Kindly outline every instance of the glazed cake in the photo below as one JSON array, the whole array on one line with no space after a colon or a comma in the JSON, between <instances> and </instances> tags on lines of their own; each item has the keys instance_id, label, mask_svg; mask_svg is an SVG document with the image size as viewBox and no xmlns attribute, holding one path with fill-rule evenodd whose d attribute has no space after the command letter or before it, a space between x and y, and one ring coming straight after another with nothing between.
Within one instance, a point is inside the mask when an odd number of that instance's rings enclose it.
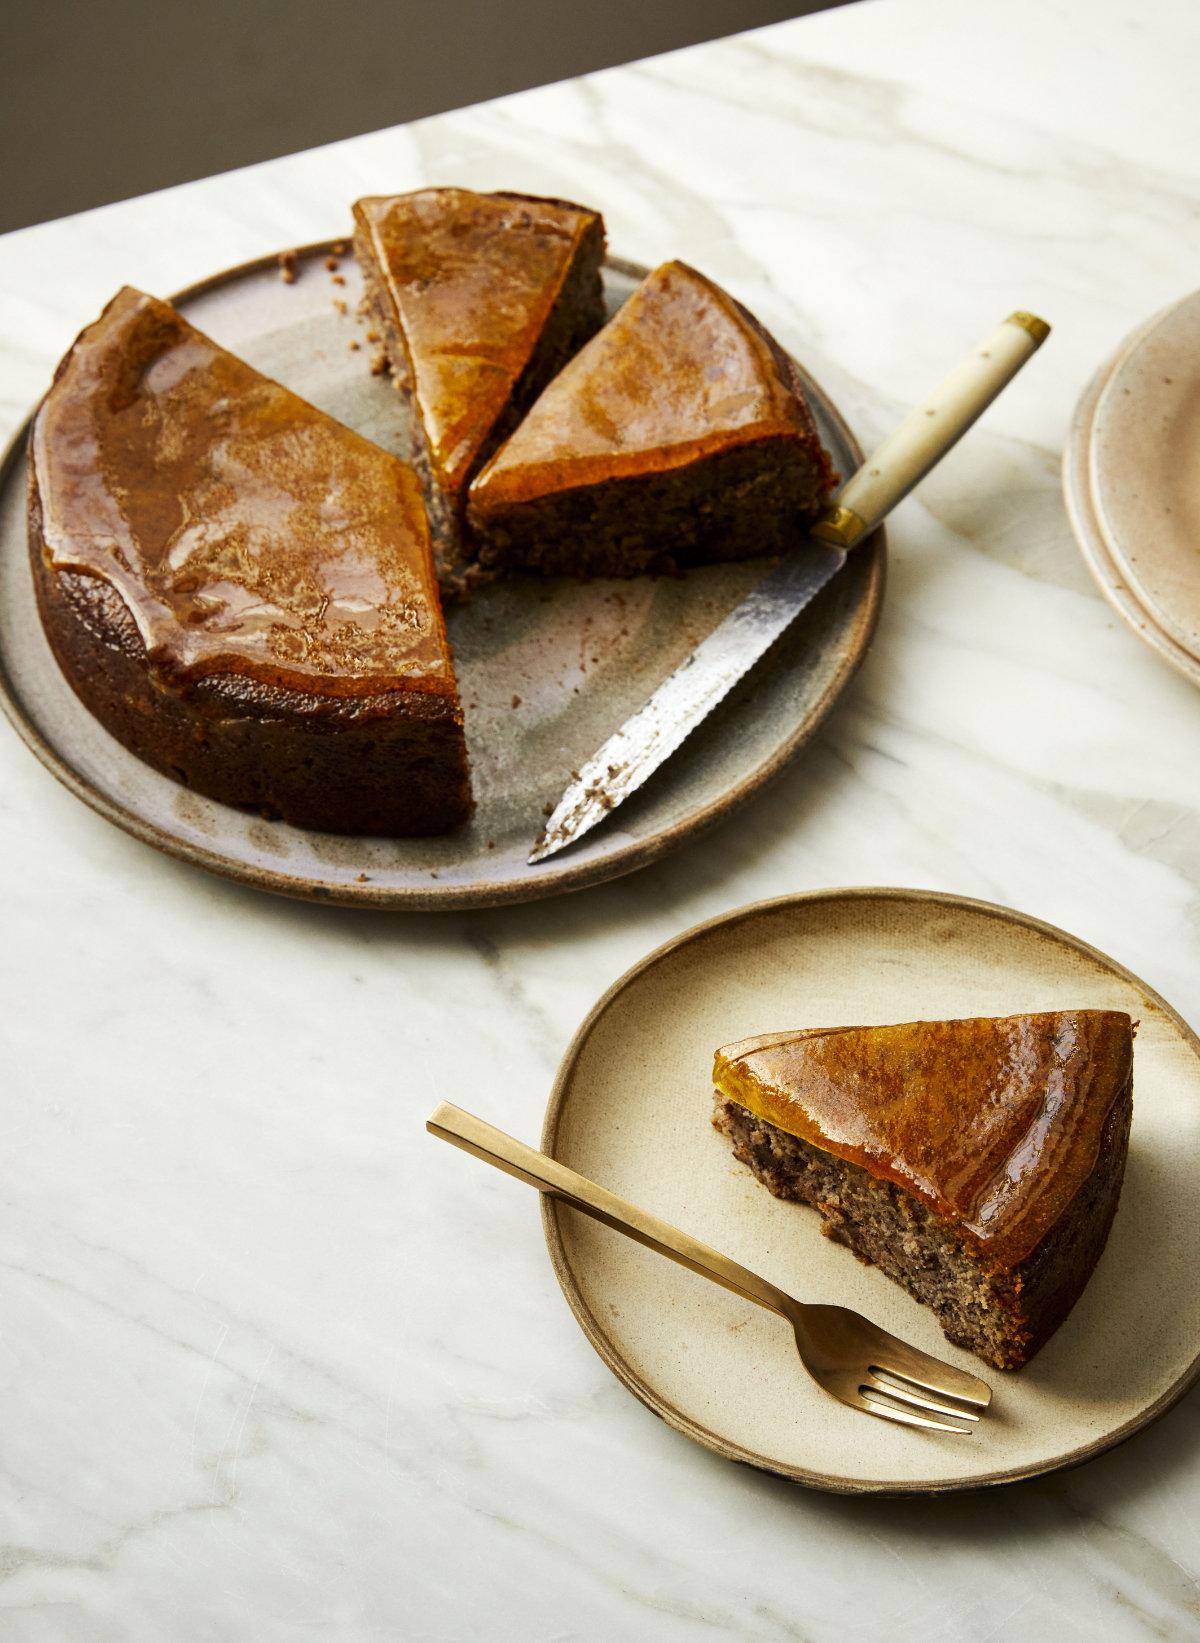
<instances>
[{"instance_id":1,"label":"glazed cake","mask_svg":"<svg viewBox=\"0 0 1200 1643\"><path fill-rule=\"evenodd\" d=\"M29 460L29 536L34 582L45 631L62 670L82 701L120 742L152 766L206 795L305 827L342 833L398 835L442 833L464 820L471 808L462 716L437 593L421 489L413 470L216 345L166 303L126 288L66 354L32 425Z\"/></svg>"},{"instance_id":2,"label":"glazed cake","mask_svg":"<svg viewBox=\"0 0 1200 1643\"><path fill-rule=\"evenodd\" d=\"M802 539L804 526L824 507L836 478L819 436L795 366L764 329L724 291L682 262L669 262L648 276L608 323L556 377L509 440L496 452L471 485L467 517L484 566L555 574L628 576L645 571L782 552Z\"/></svg>"},{"instance_id":3,"label":"glazed cake","mask_svg":"<svg viewBox=\"0 0 1200 1643\"><path fill-rule=\"evenodd\" d=\"M1132 1112L1132 1023L1121 1011L1077 1010L1017 1016L777 1033L729 1044L715 1054L715 1125L731 1139L735 1154L774 1195L817 1206L825 1233L880 1269L935 1312L948 1338L999 1369L1024 1365L1061 1324L1080 1295L1104 1247L1120 1195Z\"/></svg>"},{"instance_id":4,"label":"glazed cake","mask_svg":"<svg viewBox=\"0 0 1200 1643\"><path fill-rule=\"evenodd\" d=\"M380 335L392 374L424 433L418 449L427 482L456 507L477 467L507 435L551 378L604 321L601 271L605 247L603 221L597 212L568 202L513 193L479 193L457 188L433 188L402 195L359 199L354 206L356 257L364 275L369 313Z\"/></svg>"}]
</instances>

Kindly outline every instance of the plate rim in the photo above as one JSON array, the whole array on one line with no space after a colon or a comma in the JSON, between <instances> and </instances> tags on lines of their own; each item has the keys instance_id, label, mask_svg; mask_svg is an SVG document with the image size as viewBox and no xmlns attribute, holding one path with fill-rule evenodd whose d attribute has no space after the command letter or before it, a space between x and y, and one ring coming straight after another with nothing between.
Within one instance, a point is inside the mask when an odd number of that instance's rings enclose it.
<instances>
[{"instance_id":1,"label":"plate rim","mask_svg":"<svg viewBox=\"0 0 1200 1643\"><path fill-rule=\"evenodd\" d=\"M1141 640L1194 685L1200 686L1200 658L1183 646L1162 625L1134 589L1111 550L1095 505L1091 476L1095 423L1104 394L1118 371L1167 318L1185 304L1200 297L1200 292L1192 291L1154 313L1126 335L1089 380L1073 410L1061 462L1061 483L1068 517L1085 563L1104 598Z\"/></svg>"},{"instance_id":2,"label":"plate rim","mask_svg":"<svg viewBox=\"0 0 1200 1643\"><path fill-rule=\"evenodd\" d=\"M932 1496L997 1488L1070 1470L1119 1446L1169 1411L1200 1379L1200 1347L1181 1375L1151 1404L1116 1429L1047 1461L980 1474L911 1482L852 1478L780 1463L730 1440L686 1415L654 1390L622 1357L585 1301L566 1253L560 1220L561 1205L549 1195L541 1195L542 1228L555 1276L580 1329L607 1368L643 1405L677 1431L721 1457L820 1491L853 1496ZM595 1026L617 998L643 974L679 948L720 927L736 925L771 911L829 901L899 901L933 904L981 914L1062 942L1134 986L1178 1027L1195 1055L1200 1059L1200 1036L1152 986L1100 949L1056 925L1002 904L945 891L897 886L850 886L794 892L749 903L699 922L656 947L617 978L598 999L575 1032L560 1062L544 1115L540 1146L549 1156L557 1158L558 1130L575 1066Z\"/></svg>"},{"instance_id":3,"label":"plate rim","mask_svg":"<svg viewBox=\"0 0 1200 1643\"><path fill-rule=\"evenodd\" d=\"M507 878L466 886L421 886L331 881L293 874L260 864L248 864L173 833L97 789L35 726L26 712L4 654L0 650L0 712L46 770L93 811L134 838L168 856L232 882L302 901L393 912L449 912L533 902L577 891L636 872L725 819L778 775L820 728L864 660L875 636L885 591L888 543L885 525L879 525L858 551L873 561L862 603L854 618L851 643L842 663L810 713L763 761L736 784L672 824L600 858L557 869L553 878ZM344 234L270 252L208 275L179 289L167 299L175 306L245 277L269 271L288 253L301 260L347 249L351 236ZM798 365L805 387L812 390L854 459L861 464L865 455L840 410L816 379ZM23 459L36 404L0 452L0 488L10 482L12 472ZM625 259L608 255L605 265L628 277L642 279L649 270Z\"/></svg>"}]
</instances>

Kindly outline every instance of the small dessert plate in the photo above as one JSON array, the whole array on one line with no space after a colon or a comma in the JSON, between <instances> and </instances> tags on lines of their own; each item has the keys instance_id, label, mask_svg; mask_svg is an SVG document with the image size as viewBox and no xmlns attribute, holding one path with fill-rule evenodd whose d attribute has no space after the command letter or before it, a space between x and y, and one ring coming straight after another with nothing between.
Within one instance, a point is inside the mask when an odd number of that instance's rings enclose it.
<instances>
[{"instance_id":1,"label":"small dessert plate","mask_svg":"<svg viewBox=\"0 0 1200 1643\"><path fill-rule=\"evenodd\" d=\"M1192 682L1200 685L1200 407L1200 293L1195 293L1140 327L1094 377L1077 407L1064 457L1064 489L1069 513L1085 558L1103 593L1137 633Z\"/></svg>"},{"instance_id":2,"label":"small dessert plate","mask_svg":"<svg viewBox=\"0 0 1200 1643\"><path fill-rule=\"evenodd\" d=\"M1171 1407L1200 1376L1200 1267L1194 1255L1200 1220L1194 1184L1200 1172L1200 1040L1166 1002L1116 962L1051 925L991 904L923 891L849 888L758 903L697 927L653 953L614 984L580 1028L557 1076L542 1134L543 1151L719 1250L802 1300L848 1305L922 1350L984 1376L993 1387L993 1407L971 1437L955 1438L893 1428L831 1401L798 1367L789 1332L768 1314L561 1204L543 1199L544 1226L555 1271L576 1318L602 1359L633 1394L676 1429L715 1452L810 1485L845 1493L935 1493L1015 1482L1076 1464L1115 1446ZM1133 1130L1121 1202L1104 1255L1075 1309L1045 1348L1019 1373L990 1370L946 1341L932 1314L877 1271L821 1235L815 1210L774 1199L733 1156L727 1140L711 1126L713 1050L724 1042L776 1029L1079 1008L1121 1008L1140 1022L1135 1045Z\"/></svg>"},{"instance_id":3,"label":"small dessert plate","mask_svg":"<svg viewBox=\"0 0 1200 1643\"><path fill-rule=\"evenodd\" d=\"M538 899L625 874L676 847L747 799L792 757L819 725L865 655L878 615L884 582L884 533L879 530L651 783L573 850L530 867L526 859L547 815L581 762L634 712L767 571L770 561L703 567L683 576L590 582L515 578L483 589L446 613L462 695L477 810L470 824L443 838L402 840L347 838L309 832L220 805L151 770L111 737L73 695L49 650L37 612L26 547L24 428L0 466L0 705L34 753L73 792L110 821L160 850L232 879L294 897L400 910L447 909ZM362 282L347 248L330 241L294 253L282 282L280 258L271 257L215 275L172 299L199 328L258 368L381 445L404 453L409 436L399 399L378 367L377 345L356 318ZM854 472L863 455L829 397L805 376L821 434L842 474ZM604 271L609 307L616 308L646 271L611 260Z\"/></svg>"}]
</instances>

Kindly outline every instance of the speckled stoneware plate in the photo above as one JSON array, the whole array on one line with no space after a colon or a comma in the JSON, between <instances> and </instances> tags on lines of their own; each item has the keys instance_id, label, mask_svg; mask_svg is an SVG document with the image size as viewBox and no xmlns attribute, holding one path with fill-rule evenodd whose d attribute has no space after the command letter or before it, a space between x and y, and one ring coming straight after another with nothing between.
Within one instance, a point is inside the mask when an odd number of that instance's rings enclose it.
<instances>
[{"instance_id":1,"label":"speckled stoneware plate","mask_svg":"<svg viewBox=\"0 0 1200 1643\"><path fill-rule=\"evenodd\" d=\"M871 1024L1076 1007L1119 1008L1138 1018L1133 1129L1124 1188L1110 1240L1091 1281L1065 1324L1030 1365L1016 1375L984 1370L995 1391L992 1411L969 1439L901 1430L837 1404L806 1377L783 1322L564 1206L543 1199L545 1230L555 1270L577 1319L605 1363L641 1401L676 1429L716 1452L814 1486L849 1493L943 1492L1011 1482L1075 1464L1119 1443L1170 1407L1200 1375L1200 1195L1200 1040L1161 998L1117 963L1060 930L991 904L920 891L852 889L811 893L751 906L697 927L656 951L614 984L581 1027L558 1074L543 1131L543 1150L757 1271L801 1299L847 1304L931 1353L979 1373L978 1361L946 1343L932 1315L884 1277L820 1235L816 1211L776 1200L733 1157L727 1141L710 1126L712 1051L722 1043L760 1032L821 1024Z\"/></svg>"},{"instance_id":2,"label":"speckled stoneware plate","mask_svg":"<svg viewBox=\"0 0 1200 1643\"><path fill-rule=\"evenodd\" d=\"M1077 408L1064 458L1064 488L1070 516L1085 557L1103 593L1139 635L1191 681L1200 685L1200 412L1200 292L1156 316L1130 336L1091 381Z\"/></svg>"},{"instance_id":3,"label":"speckled stoneware plate","mask_svg":"<svg viewBox=\"0 0 1200 1643\"><path fill-rule=\"evenodd\" d=\"M617 876L649 862L724 815L756 791L812 734L862 659L872 634L883 590L885 547L879 531L709 720L646 786L576 847L532 868L525 863L548 805L556 802L576 769L765 573L766 562L704 568L680 577L582 583L518 579L486 589L447 615L466 715L477 811L469 827L435 840L343 839L265 821L194 794L142 764L104 731L63 681L42 634L26 559L23 429L0 471L0 698L17 730L46 765L86 803L145 842L220 874L284 894L360 905L415 910L490 905L543 897ZM354 258L342 255L336 272L325 267L333 242L298 252L295 284L283 284L275 257L214 276L173 299L199 327L257 367L386 447L404 449L399 400L384 377L370 374L372 349L355 317L361 290ZM806 378L823 437L845 475L862 456L842 418L818 386ZM610 306L617 307L644 271L614 262L605 271Z\"/></svg>"}]
</instances>

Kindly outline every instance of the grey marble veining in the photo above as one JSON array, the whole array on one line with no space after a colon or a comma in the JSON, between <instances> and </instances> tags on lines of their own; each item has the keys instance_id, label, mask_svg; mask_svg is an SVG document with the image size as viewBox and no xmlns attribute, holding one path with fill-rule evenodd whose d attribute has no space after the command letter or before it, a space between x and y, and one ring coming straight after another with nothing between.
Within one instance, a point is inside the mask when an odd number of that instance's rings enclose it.
<instances>
[{"instance_id":1,"label":"grey marble veining","mask_svg":"<svg viewBox=\"0 0 1200 1643\"><path fill-rule=\"evenodd\" d=\"M454 1099L533 1139L558 1057L597 993L644 952L695 921L758 897L827 884L896 883L963 891L1033 911L1112 952L1200 1022L1200 701L1103 604L1080 563L1059 497L1058 459L1071 409L1091 372L1133 324L1195 284L1198 14L1181 0L871 0L861 5L312 152L19 233L0 241L0 419L16 427L74 332L123 281L164 293L226 263L339 230L355 194L443 181L569 194L603 206L618 253L649 263L680 254L727 283L794 347L869 441L999 317L1018 304L1045 312L1057 329L1041 355L896 518L886 607L872 655L815 743L754 805L692 847L631 878L557 902L467 916L385 918L260 898L156 856L77 804L6 731L0 738L0 853L4 914L0 1388L0 1634L19 1643L83 1639L708 1639L1127 1639L1200 1637L1200 1398L1194 1393L1150 1432L1081 1471L991 1496L909 1503L831 1500L722 1463L655 1422L593 1357L556 1291L530 1193L425 1140L421 1122L437 1096Z\"/></svg>"}]
</instances>

